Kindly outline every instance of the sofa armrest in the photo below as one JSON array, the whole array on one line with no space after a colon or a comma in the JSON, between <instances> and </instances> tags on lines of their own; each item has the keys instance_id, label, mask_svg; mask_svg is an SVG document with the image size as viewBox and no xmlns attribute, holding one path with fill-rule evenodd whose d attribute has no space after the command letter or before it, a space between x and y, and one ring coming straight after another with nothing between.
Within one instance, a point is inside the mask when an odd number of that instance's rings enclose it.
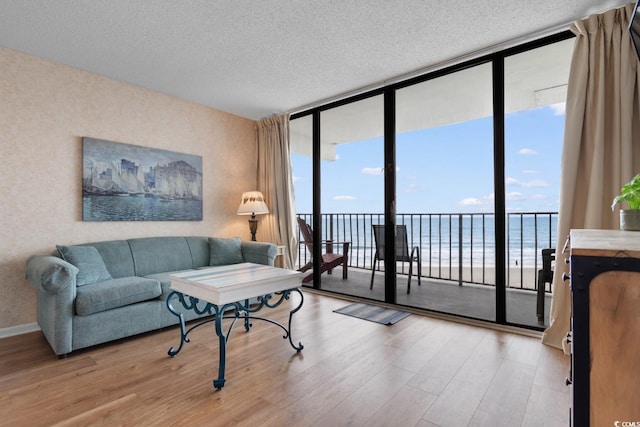
<instances>
[{"instance_id":1,"label":"sofa armrest","mask_svg":"<svg viewBox=\"0 0 640 427\"><path fill-rule=\"evenodd\" d=\"M30 257L27 261L26 278L36 289L43 290L53 294L58 293L67 287L76 284L76 277L79 271L77 267L55 256L36 255Z\"/></svg>"},{"instance_id":2,"label":"sofa armrest","mask_svg":"<svg viewBox=\"0 0 640 427\"><path fill-rule=\"evenodd\" d=\"M241 248L244 260L248 262L274 266L277 253L277 246L274 244L265 242L245 241L241 241Z\"/></svg>"},{"instance_id":3,"label":"sofa armrest","mask_svg":"<svg viewBox=\"0 0 640 427\"><path fill-rule=\"evenodd\" d=\"M76 294L76 277L79 269L67 262L54 256L34 255L27 260L26 278L37 291L37 319L42 332L56 354L60 356L72 352L72 329L74 310L74 302Z\"/></svg>"}]
</instances>

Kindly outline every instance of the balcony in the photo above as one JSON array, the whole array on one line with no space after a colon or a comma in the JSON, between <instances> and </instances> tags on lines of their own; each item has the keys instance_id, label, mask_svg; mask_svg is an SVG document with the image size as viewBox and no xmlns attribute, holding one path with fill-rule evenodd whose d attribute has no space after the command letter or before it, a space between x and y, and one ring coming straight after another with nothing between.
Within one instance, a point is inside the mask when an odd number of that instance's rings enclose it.
<instances>
[{"instance_id":1,"label":"balcony","mask_svg":"<svg viewBox=\"0 0 640 427\"><path fill-rule=\"evenodd\" d=\"M493 213L443 213L439 214L397 214L397 224L406 224L409 247L419 246L422 256L422 285L418 287L416 278L412 278L411 293L406 293L408 263L397 263L397 304L490 321L495 321L495 238ZM507 252L506 266L507 302L507 322L538 328L546 327L550 304L550 284L545 285L545 324L538 322L536 313L537 274L542 267L541 250L556 247L556 238L557 212L508 213L505 233ZM375 243L372 233L372 225L384 223L384 214L336 213L322 215L322 239L337 242L351 241L349 257L349 280L341 280L341 271L322 275L322 289L358 297L384 301L384 262L374 272L374 287L370 289ZM298 267L305 264L312 258L302 243L299 248ZM299 214L307 223L312 224L312 214Z\"/></svg>"}]
</instances>

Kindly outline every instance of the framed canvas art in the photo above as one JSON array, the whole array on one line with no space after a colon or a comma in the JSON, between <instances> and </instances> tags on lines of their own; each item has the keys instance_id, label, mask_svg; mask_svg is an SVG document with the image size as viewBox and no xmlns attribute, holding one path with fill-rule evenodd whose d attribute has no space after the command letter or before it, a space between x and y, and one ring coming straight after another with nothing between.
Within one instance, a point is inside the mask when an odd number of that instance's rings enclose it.
<instances>
[{"instance_id":1,"label":"framed canvas art","mask_svg":"<svg viewBox=\"0 0 640 427\"><path fill-rule=\"evenodd\" d=\"M202 221L202 157L170 151L83 137L83 178L82 183L83 221Z\"/></svg>"}]
</instances>

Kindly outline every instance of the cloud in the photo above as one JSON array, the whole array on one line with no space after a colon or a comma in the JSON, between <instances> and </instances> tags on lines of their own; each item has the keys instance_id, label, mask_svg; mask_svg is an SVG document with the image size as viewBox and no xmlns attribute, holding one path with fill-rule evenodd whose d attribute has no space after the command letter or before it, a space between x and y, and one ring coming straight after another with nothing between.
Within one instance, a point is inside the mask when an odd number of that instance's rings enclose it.
<instances>
[{"instance_id":1,"label":"cloud","mask_svg":"<svg viewBox=\"0 0 640 427\"><path fill-rule=\"evenodd\" d=\"M384 174L384 168L376 168L364 167L361 172L366 175L379 176Z\"/></svg>"},{"instance_id":2,"label":"cloud","mask_svg":"<svg viewBox=\"0 0 640 427\"><path fill-rule=\"evenodd\" d=\"M475 197L469 197L459 201L457 205L464 208L470 208L478 211L493 210L494 194L490 194L479 198ZM505 193L505 200L512 203L523 202L531 200L544 200L548 198L545 194L536 194L530 195L515 191ZM522 210L516 205L512 205L507 207L507 211L513 211Z\"/></svg>"},{"instance_id":3,"label":"cloud","mask_svg":"<svg viewBox=\"0 0 640 427\"><path fill-rule=\"evenodd\" d=\"M415 193L420 192L422 191L422 187L416 184L410 184L406 187L405 192L408 193Z\"/></svg>"},{"instance_id":4,"label":"cloud","mask_svg":"<svg viewBox=\"0 0 640 427\"><path fill-rule=\"evenodd\" d=\"M536 151L532 149L528 148L524 148L518 151L519 156L520 155L537 155L540 154Z\"/></svg>"},{"instance_id":5,"label":"cloud","mask_svg":"<svg viewBox=\"0 0 640 427\"><path fill-rule=\"evenodd\" d=\"M554 115L558 116L565 115L566 111L566 102L561 103L553 104L549 105L549 108L551 108L554 114Z\"/></svg>"},{"instance_id":6,"label":"cloud","mask_svg":"<svg viewBox=\"0 0 640 427\"><path fill-rule=\"evenodd\" d=\"M508 192L510 193L505 193L505 199L508 201L520 201L525 199L525 198L521 193L517 192Z\"/></svg>"},{"instance_id":7,"label":"cloud","mask_svg":"<svg viewBox=\"0 0 640 427\"><path fill-rule=\"evenodd\" d=\"M493 207L493 202L494 198L492 194L484 196L479 197L468 197L461 200L457 202L457 206L461 209L468 211L487 212L492 211Z\"/></svg>"},{"instance_id":8,"label":"cloud","mask_svg":"<svg viewBox=\"0 0 640 427\"><path fill-rule=\"evenodd\" d=\"M538 200L543 200L547 199L547 196L543 194L538 194L526 195L519 192L510 192L505 194L505 199L508 201L515 201Z\"/></svg>"},{"instance_id":9,"label":"cloud","mask_svg":"<svg viewBox=\"0 0 640 427\"><path fill-rule=\"evenodd\" d=\"M538 170L523 170L522 173L525 174L539 174L542 173Z\"/></svg>"},{"instance_id":10,"label":"cloud","mask_svg":"<svg viewBox=\"0 0 640 427\"><path fill-rule=\"evenodd\" d=\"M482 203L480 199L472 197L470 197L462 200L458 202L458 205L467 206L477 206L482 205Z\"/></svg>"},{"instance_id":11,"label":"cloud","mask_svg":"<svg viewBox=\"0 0 640 427\"><path fill-rule=\"evenodd\" d=\"M384 175L384 168L382 167L375 167L377 168L370 167L366 167L361 170L361 172L366 175L380 176ZM396 172L400 171L400 167L396 167Z\"/></svg>"},{"instance_id":12,"label":"cloud","mask_svg":"<svg viewBox=\"0 0 640 427\"><path fill-rule=\"evenodd\" d=\"M543 194L534 194L529 197L529 199L534 200L543 200L547 199L547 195Z\"/></svg>"},{"instance_id":13,"label":"cloud","mask_svg":"<svg viewBox=\"0 0 640 427\"><path fill-rule=\"evenodd\" d=\"M549 187L552 185L548 181L540 179L536 179L538 180L532 180L527 182L523 184L524 187L529 188L534 188Z\"/></svg>"},{"instance_id":14,"label":"cloud","mask_svg":"<svg viewBox=\"0 0 640 427\"><path fill-rule=\"evenodd\" d=\"M507 177L505 180L505 185L511 185L526 188L537 188L550 187L551 183L545 180L539 179L532 180L528 181L521 181L511 177Z\"/></svg>"},{"instance_id":15,"label":"cloud","mask_svg":"<svg viewBox=\"0 0 640 427\"><path fill-rule=\"evenodd\" d=\"M353 201L358 199L354 196L346 195L340 195L338 196L334 196L333 199L335 201Z\"/></svg>"},{"instance_id":16,"label":"cloud","mask_svg":"<svg viewBox=\"0 0 640 427\"><path fill-rule=\"evenodd\" d=\"M508 185L521 185L521 183L520 181L516 179L511 177L507 177L505 180L505 184Z\"/></svg>"}]
</instances>

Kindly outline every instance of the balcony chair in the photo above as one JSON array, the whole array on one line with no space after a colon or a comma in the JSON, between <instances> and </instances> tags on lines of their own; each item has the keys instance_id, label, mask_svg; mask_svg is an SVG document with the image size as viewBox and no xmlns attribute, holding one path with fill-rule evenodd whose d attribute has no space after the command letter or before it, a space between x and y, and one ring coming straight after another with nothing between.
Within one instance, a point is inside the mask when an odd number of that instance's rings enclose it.
<instances>
[{"instance_id":1,"label":"balcony chair","mask_svg":"<svg viewBox=\"0 0 640 427\"><path fill-rule=\"evenodd\" d=\"M409 254L406 225L396 225L395 239L396 257L396 261L405 262L409 262L409 273L407 285L407 294L409 294L411 282L413 261L416 261L418 273L418 285L421 285L421 266L420 249L418 246L414 246ZM385 257L385 236L384 225L372 225L376 247L376 251L373 260L373 265L371 279L370 289L372 289L374 280L376 264L377 261L384 261Z\"/></svg>"},{"instance_id":2,"label":"balcony chair","mask_svg":"<svg viewBox=\"0 0 640 427\"><path fill-rule=\"evenodd\" d=\"M333 253L333 246L334 242L332 240L322 241L326 248L326 252L321 257L320 273L327 271L328 275L332 273L333 268L342 265L342 276L343 280L347 280L348 268L348 254L350 242L346 242L342 243L343 249L341 254ZM313 232L311 227L301 218L297 218L298 224L304 240L304 242L311 256L312 260L298 270L304 272L313 268ZM307 283L313 279L313 274L309 274L303 278L302 282Z\"/></svg>"},{"instance_id":3,"label":"balcony chair","mask_svg":"<svg viewBox=\"0 0 640 427\"><path fill-rule=\"evenodd\" d=\"M552 264L555 259L555 249L542 249L542 269L538 270L537 283L537 304L536 311L539 323L544 324L545 300L545 290L547 283L551 284L553 280L553 273Z\"/></svg>"}]
</instances>

